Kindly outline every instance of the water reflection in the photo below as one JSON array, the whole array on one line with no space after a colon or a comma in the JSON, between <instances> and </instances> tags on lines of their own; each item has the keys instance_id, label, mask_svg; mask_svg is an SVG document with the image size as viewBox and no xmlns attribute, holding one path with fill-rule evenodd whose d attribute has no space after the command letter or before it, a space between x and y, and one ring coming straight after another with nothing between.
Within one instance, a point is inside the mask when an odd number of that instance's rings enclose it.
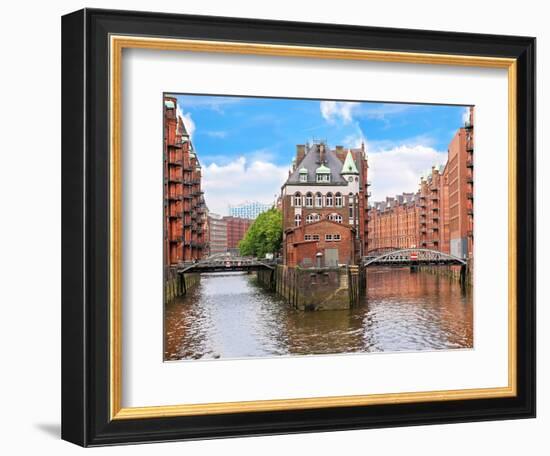
<instances>
[{"instance_id":1,"label":"water reflection","mask_svg":"<svg viewBox=\"0 0 550 456\"><path fill-rule=\"evenodd\" d=\"M368 273L368 295L363 304L348 311L303 312L292 309L276 294L266 292L256 284L254 276L240 273L202 275L200 284L186 296L175 300L165 308L165 360L212 358L234 358L308 354L331 354L340 353L469 348L473 346L473 314L471 293L462 291L458 283L445 278L427 273L412 273L407 269L370 269Z\"/></svg>"}]
</instances>

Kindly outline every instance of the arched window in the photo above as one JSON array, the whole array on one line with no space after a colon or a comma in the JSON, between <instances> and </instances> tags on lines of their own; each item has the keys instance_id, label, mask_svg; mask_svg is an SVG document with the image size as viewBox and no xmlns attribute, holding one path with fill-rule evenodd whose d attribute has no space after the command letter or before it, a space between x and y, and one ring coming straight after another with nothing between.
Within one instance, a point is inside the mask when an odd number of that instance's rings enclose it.
<instances>
[{"instance_id":1,"label":"arched window","mask_svg":"<svg viewBox=\"0 0 550 456\"><path fill-rule=\"evenodd\" d=\"M313 214L308 214L306 217L306 223L312 223L320 220L320 215L315 213L311 213Z\"/></svg>"},{"instance_id":2,"label":"arched window","mask_svg":"<svg viewBox=\"0 0 550 456\"><path fill-rule=\"evenodd\" d=\"M296 192L294 195L293 200L294 198L294 206L297 207L301 207L301 203L302 199L301 194L300 192Z\"/></svg>"},{"instance_id":3,"label":"arched window","mask_svg":"<svg viewBox=\"0 0 550 456\"><path fill-rule=\"evenodd\" d=\"M302 220L301 214L296 214L294 218L294 222L296 227L301 225L301 218Z\"/></svg>"},{"instance_id":4,"label":"arched window","mask_svg":"<svg viewBox=\"0 0 550 456\"><path fill-rule=\"evenodd\" d=\"M343 203L342 199L342 195L338 192L335 195L335 206L338 207L342 207Z\"/></svg>"},{"instance_id":5,"label":"arched window","mask_svg":"<svg viewBox=\"0 0 550 456\"><path fill-rule=\"evenodd\" d=\"M317 192L315 196L315 206L318 207L322 207L322 196L320 192Z\"/></svg>"},{"instance_id":6,"label":"arched window","mask_svg":"<svg viewBox=\"0 0 550 456\"><path fill-rule=\"evenodd\" d=\"M332 207L333 205L333 195L330 191L326 196L326 206L328 207Z\"/></svg>"},{"instance_id":7,"label":"arched window","mask_svg":"<svg viewBox=\"0 0 550 456\"><path fill-rule=\"evenodd\" d=\"M337 213L331 213L327 218L332 221L334 221L338 223L342 223L343 219L341 215Z\"/></svg>"},{"instance_id":8,"label":"arched window","mask_svg":"<svg viewBox=\"0 0 550 456\"><path fill-rule=\"evenodd\" d=\"M311 192L308 192L306 195L306 207L312 207L313 205L313 196Z\"/></svg>"}]
</instances>

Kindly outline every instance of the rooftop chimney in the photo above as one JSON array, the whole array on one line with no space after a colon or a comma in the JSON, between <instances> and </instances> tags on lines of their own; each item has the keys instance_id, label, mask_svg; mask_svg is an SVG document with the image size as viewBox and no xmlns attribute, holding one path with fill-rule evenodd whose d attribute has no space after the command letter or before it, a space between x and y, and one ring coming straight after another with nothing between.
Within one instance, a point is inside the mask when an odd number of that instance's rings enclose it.
<instances>
[{"instance_id":1,"label":"rooftop chimney","mask_svg":"<svg viewBox=\"0 0 550 456\"><path fill-rule=\"evenodd\" d=\"M296 148L296 166L300 166L299 165L305 156L305 145L297 145Z\"/></svg>"}]
</instances>

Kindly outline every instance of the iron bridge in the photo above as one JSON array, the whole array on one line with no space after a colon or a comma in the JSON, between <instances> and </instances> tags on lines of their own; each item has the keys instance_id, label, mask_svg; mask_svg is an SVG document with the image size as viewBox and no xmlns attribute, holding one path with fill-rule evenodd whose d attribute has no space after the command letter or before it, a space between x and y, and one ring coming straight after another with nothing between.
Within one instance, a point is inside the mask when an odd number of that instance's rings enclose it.
<instances>
[{"instance_id":1,"label":"iron bridge","mask_svg":"<svg viewBox=\"0 0 550 456\"><path fill-rule=\"evenodd\" d=\"M422 248L415 248L413 249L402 249L389 251L378 255L372 255L364 257L362 263L364 267L375 266L405 266L428 265L436 266L441 265L450 265L467 266L466 260L460 258L440 251Z\"/></svg>"},{"instance_id":2,"label":"iron bridge","mask_svg":"<svg viewBox=\"0 0 550 456\"><path fill-rule=\"evenodd\" d=\"M266 269L275 270L275 262L267 260L268 261L263 261L256 259L237 257L215 257L202 260L195 263L190 263L184 264L178 269L178 273L195 272L203 273L220 272L256 271L260 269Z\"/></svg>"}]
</instances>

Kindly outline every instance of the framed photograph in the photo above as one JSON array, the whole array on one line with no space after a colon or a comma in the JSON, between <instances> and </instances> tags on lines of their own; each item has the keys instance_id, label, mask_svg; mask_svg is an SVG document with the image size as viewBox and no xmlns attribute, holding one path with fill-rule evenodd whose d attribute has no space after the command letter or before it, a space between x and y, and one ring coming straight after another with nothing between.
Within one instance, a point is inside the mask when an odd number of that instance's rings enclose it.
<instances>
[{"instance_id":1,"label":"framed photograph","mask_svg":"<svg viewBox=\"0 0 550 456\"><path fill-rule=\"evenodd\" d=\"M87 9L62 17L62 438L83 446L535 417L535 38Z\"/></svg>"}]
</instances>

